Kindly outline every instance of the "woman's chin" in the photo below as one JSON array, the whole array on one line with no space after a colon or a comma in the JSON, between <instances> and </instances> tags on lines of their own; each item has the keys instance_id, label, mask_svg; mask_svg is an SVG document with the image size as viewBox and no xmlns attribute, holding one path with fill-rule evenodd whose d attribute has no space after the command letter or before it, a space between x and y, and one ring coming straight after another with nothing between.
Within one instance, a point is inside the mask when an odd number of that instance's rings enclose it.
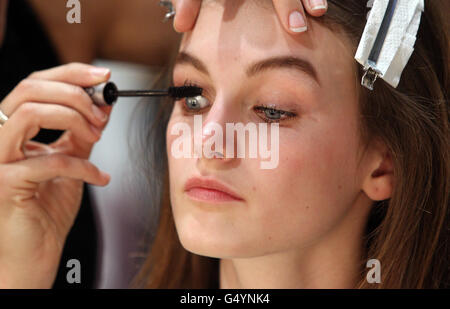
<instances>
[{"instance_id":1,"label":"woman's chin","mask_svg":"<svg viewBox=\"0 0 450 309\"><path fill-rule=\"evenodd\" d=\"M253 248L244 241L239 239L239 237L229 236L225 234L213 235L216 233L206 233L203 231L196 231L192 229L181 230L183 231L178 231L178 234L181 245L188 251L195 254L215 258L242 258L254 256L256 255Z\"/></svg>"}]
</instances>

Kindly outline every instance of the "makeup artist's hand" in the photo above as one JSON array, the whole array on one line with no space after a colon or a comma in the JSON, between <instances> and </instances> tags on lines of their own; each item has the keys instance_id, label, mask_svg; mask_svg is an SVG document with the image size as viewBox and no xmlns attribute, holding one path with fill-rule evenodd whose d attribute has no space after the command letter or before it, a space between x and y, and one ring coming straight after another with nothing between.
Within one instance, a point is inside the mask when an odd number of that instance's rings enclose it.
<instances>
[{"instance_id":1,"label":"makeup artist's hand","mask_svg":"<svg viewBox=\"0 0 450 309\"><path fill-rule=\"evenodd\" d=\"M100 69L93 66L75 63L33 73L20 83L0 104L0 108L9 118L0 130L0 288L51 288L55 279L65 241L79 209L83 190L83 182L101 186L107 185L111 178L88 161L93 145L100 139L101 133L107 123L112 107L102 107L100 111L81 87L88 87L108 80L110 76L109 70ZM59 140L49 145L43 144L29 140L38 133L40 128L66 130Z\"/></svg>"},{"instance_id":2,"label":"makeup artist's hand","mask_svg":"<svg viewBox=\"0 0 450 309\"><path fill-rule=\"evenodd\" d=\"M293 34L306 31L307 29L307 21L305 17L305 9L311 15L316 17L324 15L327 10L327 0L273 0L274 7L283 26L288 32ZM174 27L177 32L187 32L193 28L200 9L202 0L172 0L176 11L174 22Z\"/></svg>"}]
</instances>

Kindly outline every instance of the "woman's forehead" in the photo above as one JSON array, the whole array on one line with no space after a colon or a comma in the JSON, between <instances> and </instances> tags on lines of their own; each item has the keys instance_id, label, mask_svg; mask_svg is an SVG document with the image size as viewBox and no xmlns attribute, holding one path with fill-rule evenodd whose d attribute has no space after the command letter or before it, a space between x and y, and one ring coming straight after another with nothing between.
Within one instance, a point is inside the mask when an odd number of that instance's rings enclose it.
<instances>
[{"instance_id":1,"label":"woman's forehead","mask_svg":"<svg viewBox=\"0 0 450 309\"><path fill-rule=\"evenodd\" d=\"M266 49L273 46L279 40L282 29L278 21L274 10L261 6L255 4L251 1L221 1L211 0L202 6L195 27L192 32L185 34L181 46L185 48L198 46L203 49L202 44L212 47L220 47L225 50L229 49L234 51L239 46L255 49Z\"/></svg>"},{"instance_id":2,"label":"woman's forehead","mask_svg":"<svg viewBox=\"0 0 450 309\"><path fill-rule=\"evenodd\" d=\"M229 76L235 73L243 74L244 69L259 60L280 56L294 56L308 61L318 73L319 79L328 79L332 85L334 79L342 80L343 76L353 76L354 63L351 48L340 36L309 16L308 22L309 29L304 33L293 35L286 32L280 22L273 8L266 5L258 5L256 1L218 1L212 0L203 5L198 17L196 25L192 32L185 34L180 46L180 50L201 60L208 68L212 75L223 74Z\"/></svg>"},{"instance_id":3,"label":"woman's forehead","mask_svg":"<svg viewBox=\"0 0 450 309\"><path fill-rule=\"evenodd\" d=\"M292 35L286 32L280 22L270 1L262 1L260 6L258 1L231 1L209 0L202 6L194 30L185 34L179 49L200 56L213 56L218 59L226 60L235 59L252 62L263 55L292 54L305 57L324 52L332 46L334 50L334 54L345 48L337 34L332 33L329 28L323 26L311 17L307 18L309 29L304 33ZM318 57L321 62L327 57Z\"/></svg>"}]
</instances>

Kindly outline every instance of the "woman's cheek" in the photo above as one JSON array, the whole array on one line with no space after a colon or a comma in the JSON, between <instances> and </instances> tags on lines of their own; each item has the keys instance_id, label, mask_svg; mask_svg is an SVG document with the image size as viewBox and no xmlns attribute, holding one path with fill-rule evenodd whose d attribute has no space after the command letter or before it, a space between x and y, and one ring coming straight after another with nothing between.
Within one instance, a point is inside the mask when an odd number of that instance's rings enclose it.
<instances>
[{"instance_id":1,"label":"woman's cheek","mask_svg":"<svg viewBox=\"0 0 450 309\"><path fill-rule=\"evenodd\" d=\"M299 136L291 138L280 136L279 165L275 170L257 170L254 181L259 194L254 195L255 222L267 228L264 238L273 240L277 239L286 246L295 244L299 246L313 242L334 224L335 219L339 216L338 209L333 210L333 201L326 189L321 184L326 181L323 173L315 173L319 165L323 164L323 153L316 151L313 140L303 139Z\"/></svg>"},{"instance_id":2,"label":"woman's cheek","mask_svg":"<svg viewBox=\"0 0 450 309\"><path fill-rule=\"evenodd\" d=\"M267 213L269 218L281 218L284 214L287 216L291 215L290 210L297 208L298 203L302 201L298 199L302 194L302 189L298 184L302 176L302 168L304 159L302 150L295 146L299 141L293 144L289 138L281 135L284 132L280 132L278 155L279 160L277 168L271 169L260 169L258 165L253 167L254 173L252 183L257 192L252 192L260 205L258 208Z\"/></svg>"}]
</instances>

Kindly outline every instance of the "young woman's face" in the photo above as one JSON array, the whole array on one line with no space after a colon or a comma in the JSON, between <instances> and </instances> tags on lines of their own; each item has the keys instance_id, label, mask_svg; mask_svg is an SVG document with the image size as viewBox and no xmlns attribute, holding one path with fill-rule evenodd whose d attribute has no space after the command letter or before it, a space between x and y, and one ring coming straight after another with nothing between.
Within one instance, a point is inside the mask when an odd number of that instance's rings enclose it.
<instances>
[{"instance_id":1,"label":"young woman's face","mask_svg":"<svg viewBox=\"0 0 450 309\"><path fill-rule=\"evenodd\" d=\"M180 57L173 73L174 85L194 84L204 89L198 110L184 99L176 102L170 120L167 132L167 145L170 181L170 195L176 228L182 245L191 252L202 255L221 258L253 257L300 248L312 245L339 228L345 220L354 214L361 188L361 174L357 166L361 149L358 122L358 109L353 54L341 37L311 19L307 33L293 36L283 30L272 8L259 6L253 2L215 1L203 6L193 31L185 35L180 47ZM222 153L226 152L226 140L234 137L226 135L226 123L264 124L268 121L278 121L278 163L275 168L261 169L261 162L269 162L258 151L257 158L250 158L248 153L249 139L245 140L246 149L245 158L229 158L195 158L193 149L190 158L175 158L172 147L182 134L171 134L175 124L186 123L191 129L190 143L194 138L194 115L202 115L203 129L212 122L221 125L224 133ZM196 187L186 193L185 184L192 177L216 179L234 192L238 199L224 193ZM288 113L274 112L259 106L268 106ZM271 129L268 123L269 147ZM205 142L208 136L203 130Z\"/></svg>"}]
</instances>

